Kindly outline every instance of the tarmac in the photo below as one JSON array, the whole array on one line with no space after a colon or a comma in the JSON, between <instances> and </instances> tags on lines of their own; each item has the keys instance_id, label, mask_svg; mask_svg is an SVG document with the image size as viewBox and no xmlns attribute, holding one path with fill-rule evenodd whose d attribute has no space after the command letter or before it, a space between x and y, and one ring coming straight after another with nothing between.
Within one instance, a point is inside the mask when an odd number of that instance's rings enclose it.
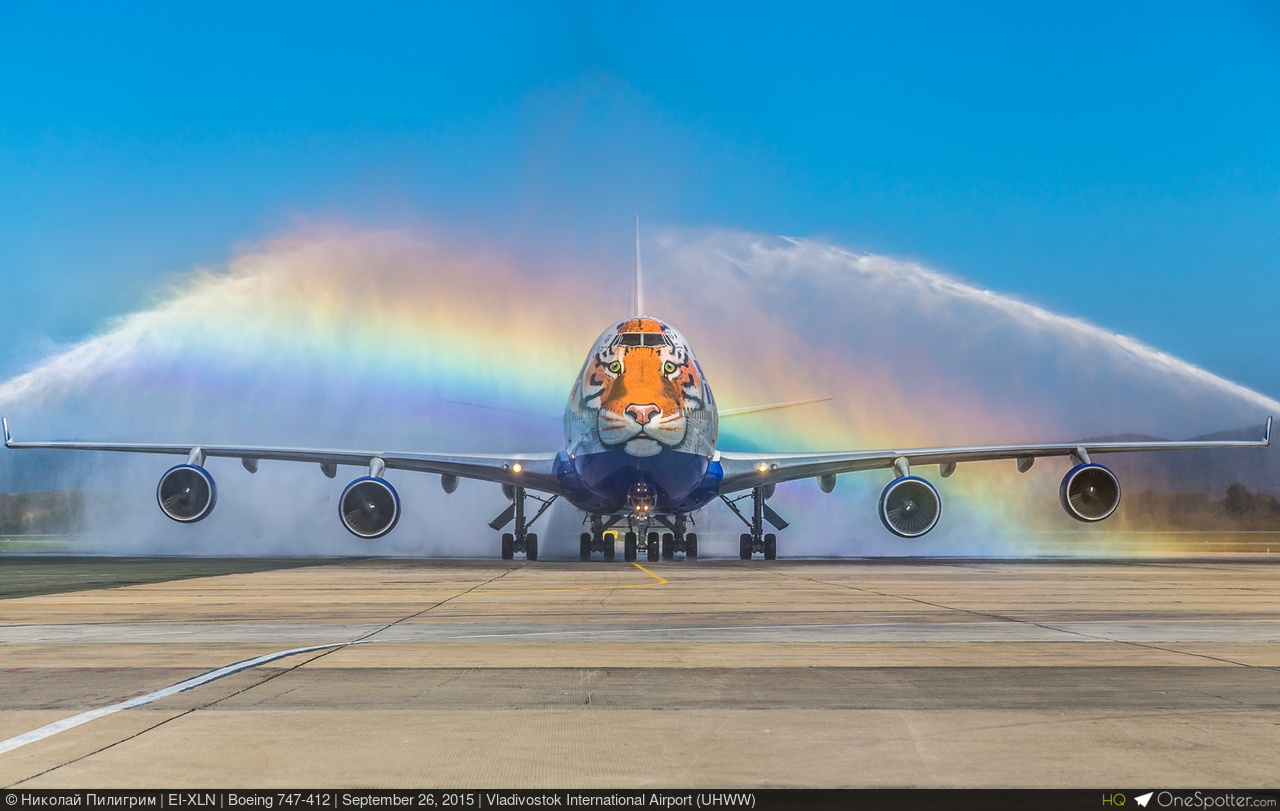
<instances>
[{"instance_id":1,"label":"tarmac","mask_svg":"<svg viewBox=\"0 0 1280 811\"><path fill-rule=\"evenodd\" d=\"M0 557L0 783L7 787L791 787L1274 787L1280 771L1280 565L1262 556L1246 559L1095 561L709 561L644 564L511 561L96 559Z\"/></svg>"}]
</instances>

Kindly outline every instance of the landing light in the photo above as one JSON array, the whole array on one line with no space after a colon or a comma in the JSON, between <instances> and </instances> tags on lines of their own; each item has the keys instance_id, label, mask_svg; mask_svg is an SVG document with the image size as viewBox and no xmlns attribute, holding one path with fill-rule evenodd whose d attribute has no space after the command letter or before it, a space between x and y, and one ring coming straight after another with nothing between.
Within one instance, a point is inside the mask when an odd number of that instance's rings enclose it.
<instances>
[{"instance_id":1,"label":"landing light","mask_svg":"<svg viewBox=\"0 0 1280 811\"><path fill-rule=\"evenodd\" d=\"M762 473L762 474L767 472L769 468L768 464L761 462L757 467L758 472Z\"/></svg>"},{"instance_id":2,"label":"landing light","mask_svg":"<svg viewBox=\"0 0 1280 811\"><path fill-rule=\"evenodd\" d=\"M517 462L512 465L512 471L518 475L523 469L520 463Z\"/></svg>"}]
</instances>

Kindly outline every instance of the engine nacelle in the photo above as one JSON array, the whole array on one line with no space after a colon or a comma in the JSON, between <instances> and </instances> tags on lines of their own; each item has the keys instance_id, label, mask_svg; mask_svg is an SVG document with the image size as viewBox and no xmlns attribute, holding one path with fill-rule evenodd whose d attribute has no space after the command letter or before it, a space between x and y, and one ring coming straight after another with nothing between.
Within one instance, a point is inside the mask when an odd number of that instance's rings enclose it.
<instances>
[{"instance_id":1,"label":"engine nacelle","mask_svg":"<svg viewBox=\"0 0 1280 811\"><path fill-rule=\"evenodd\" d=\"M1098 522L1108 517L1117 509L1121 496L1121 490L1117 477L1107 467L1094 463L1085 463L1072 468L1064 477L1060 486L1060 501L1065 511L1072 517L1083 522Z\"/></svg>"},{"instance_id":2,"label":"engine nacelle","mask_svg":"<svg viewBox=\"0 0 1280 811\"><path fill-rule=\"evenodd\" d=\"M926 480L913 476L895 478L884 490L879 501L878 511L882 522L889 531L903 538L913 538L922 536L934 528L939 521L942 511L942 502L937 490Z\"/></svg>"},{"instance_id":3,"label":"engine nacelle","mask_svg":"<svg viewBox=\"0 0 1280 811\"><path fill-rule=\"evenodd\" d=\"M339 501L339 516L345 528L358 537L365 539L376 539L389 533L397 524L401 510L398 494L388 482L381 478L365 476L352 481L344 490Z\"/></svg>"},{"instance_id":4,"label":"engine nacelle","mask_svg":"<svg viewBox=\"0 0 1280 811\"><path fill-rule=\"evenodd\" d=\"M157 501L162 512L172 520L182 523L192 523L200 521L211 513L217 501L216 485L210 474L202 467L190 464L182 464L172 468L162 475L157 488Z\"/></svg>"}]
</instances>

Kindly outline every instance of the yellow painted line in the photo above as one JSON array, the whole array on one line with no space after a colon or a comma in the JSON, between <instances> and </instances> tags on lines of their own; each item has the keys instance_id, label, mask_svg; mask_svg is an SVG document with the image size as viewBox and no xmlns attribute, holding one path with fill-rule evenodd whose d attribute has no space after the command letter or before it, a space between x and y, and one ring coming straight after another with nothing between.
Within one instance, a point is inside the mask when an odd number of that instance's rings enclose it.
<instances>
[{"instance_id":1,"label":"yellow painted line","mask_svg":"<svg viewBox=\"0 0 1280 811\"><path fill-rule=\"evenodd\" d=\"M472 596L482 596L491 594L506 595L584 591L596 591L641 588L663 585L670 582L638 563L632 562L633 566L652 577L657 582L649 582L603 586L581 587L568 587L532 590L503 590L483 591L479 590L468 593Z\"/></svg>"},{"instance_id":2,"label":"yellow painted line","mask_svg":"<svg viewBox=\"0 0 1280 811\"><path fill-rule=\"evenodd\" d=\"M669 581L656 574L640 564L633 562L632 565L659 581L657 584L649 584L652 585L658 585L667 584Z\"/></svg>"},{"instance_id":3,"label":"yellow painted line","mask_svg":"<svg viewBox=\"0 0 1280 811\"><path fill-rule=\"evenodd\" d=\"M248 595L226 594L210 595L205 598L169 598L101 600L78 600L74 598L53 602L37 602L21 598L10 601L15 604L38 606L124 606L162 604L242 604L248 602L269 602L292 601L296 602L321 601L332 603L367 603L377 601L396 601L406 599L430 599L485 596L492 595L519 595L570 592L583 592L643 588L664 585L670 582L639 563L633 562L633 566L651 577L654 581L640 583L582 587L566 587L545 589L474 591L417 595L394 595L380 594L361 596L340 592L328 595Z\"/></svg>"}]
</instances>

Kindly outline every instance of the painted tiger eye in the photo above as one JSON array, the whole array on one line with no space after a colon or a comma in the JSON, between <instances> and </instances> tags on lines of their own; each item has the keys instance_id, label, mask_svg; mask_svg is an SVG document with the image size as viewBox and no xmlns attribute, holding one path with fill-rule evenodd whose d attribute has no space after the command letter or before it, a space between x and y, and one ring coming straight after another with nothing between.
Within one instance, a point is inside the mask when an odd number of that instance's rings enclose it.
<instances>
[{"instance_id":1,"label":"painted tiger eye","mask_svg":"<svg viewBox=\"0 0 1280 811\"><path fill-rule=\"evenodd\" d=\"M609 364L608 368L610 372L616 374L620 372L622 368L621 362L615 360Z\"/></svg>"},{"instance_id":2,"label":"painted tiger eye","mask_svg":"<svg viewBox=\"0 0 1280 811\"><path fill-rule=\"evenodd\" d=\"M674 363L670 361L666 361L664 365L664 372L667 374L671 374L675 372L677 367Z\"/></svg>"}]
</instances>

